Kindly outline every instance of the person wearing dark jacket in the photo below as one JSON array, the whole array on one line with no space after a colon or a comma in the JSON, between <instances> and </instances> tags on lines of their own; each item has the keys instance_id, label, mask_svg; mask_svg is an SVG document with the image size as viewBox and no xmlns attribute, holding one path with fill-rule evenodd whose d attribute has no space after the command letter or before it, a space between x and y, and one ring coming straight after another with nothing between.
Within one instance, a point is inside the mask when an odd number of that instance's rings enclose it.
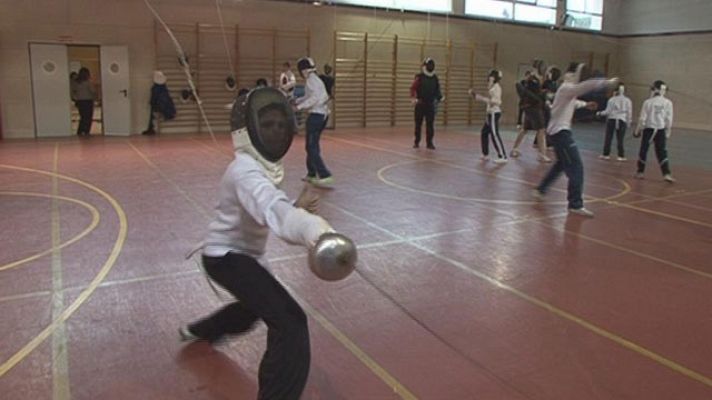
<instances>
[{"instance_id":1,"label":"person wearing dark jacket","mask_svg":"<svg viewBox=\"0 0 712 400\"><path fill-rule=\"evenodd\" d=\"M155 114L159 114L163 116L164 120L170 120L175 118L176 112L175 106L166 85L167 80L164 74L160 71L155 71L153 79L154 84L151 89L151 95L150 102L151 108L148 127L142 134L147 135L153 135L156 133L154 129L154 122Z\"/></svg>"},{"instance_id":2,"label":"person wearing dark jacket","mask_svg":"<svg viewBox=\"0 0 712 400\"><path fill-rule=\"evenodd\" d=\"M534 130L538 133L536 137L539 150L538 160L541 162L551 162L551 160L546 154L546 128L544 112L545 104L545 97L542 91L542 86L541 81L536 74L531 74L526 82L520 82L516 84L517 92L520 98L520 105L524 112L524 122L515 142L511 155L514 159L521 154L518 149L525 135L527 130Z\"/></svg>"},{"instance_id":3,"label":"person wearing dark jacket","mask_svg":"<svg viewBox=\"0 0 712 400\"><path fill-rule=\"evenodd\" d=\"M416 75L411 87L411 96L412 102L415 106L415 135L414 148L418 148L421 140L421 130L423 119L426 119L426 143L428 149L436 149L433 142L434 134L434 128L435 110L436 102L441 102L443 99L440 88L438 77L434 72L435 64L434 60L430 58L426 58L422 65L422 72Z\"/></svg>"}]
</instances>

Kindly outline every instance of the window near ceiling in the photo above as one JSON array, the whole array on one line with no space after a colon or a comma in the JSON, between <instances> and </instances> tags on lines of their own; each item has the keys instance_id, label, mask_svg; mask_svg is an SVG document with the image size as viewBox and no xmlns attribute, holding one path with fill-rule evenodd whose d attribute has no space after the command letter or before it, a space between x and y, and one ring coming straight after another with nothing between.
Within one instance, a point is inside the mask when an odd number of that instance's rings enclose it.
<instances>
[{"instance_id":1,"label":"window near ceiling","mask_svg":"<svg viewBox=\"0 0 712 400\"><path fill-rule=\"evenodd\" d=\"M332 3L348 4L373 7L385 8L403 10L419 11L442 12L452 12L452 0L331 0Z\"/></svg>"},{"instance_id":2,"label":"window near ceiling","mask_svg":"<svg viewBox=\"0 0 712 400\"><path fill-rule=\"evenodd\" d=\"M465 13L469 15L479 16L517 21L553 25L556 23L556 14L557 0L466 0L465 7Z\"/></svg>"},{"instance_id":3,"label":"window near ceiling","mask_svg":"<svg viewBox=\"0 0 712 400\"><path fill-rule=\"evenodd\" d=\"M599 31L602 29L603 9L603 0L567 0L566 5L566 26L580 29L595 30Z\"/></svg>"}]
</instances>

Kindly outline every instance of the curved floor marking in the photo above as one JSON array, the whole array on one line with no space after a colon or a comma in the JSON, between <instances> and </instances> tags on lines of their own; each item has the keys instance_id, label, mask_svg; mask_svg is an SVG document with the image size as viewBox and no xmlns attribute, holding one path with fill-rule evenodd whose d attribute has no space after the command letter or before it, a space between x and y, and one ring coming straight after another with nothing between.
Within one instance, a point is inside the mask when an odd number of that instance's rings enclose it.
<instances>
[{"instance_id":1,"label":"curved floor marking","mask_svg":"<svg viewBox=\"0 0 712 400\"><path fill-rule=\"evenodd\" d=\"M39 174L53 177L82 186L100 195L109 202L117 214L119 225L116 239L109 256L99 272L87 287L64 311L34 338L8 359L0 365L0 378L4 375L33 351L45 340L79 308L90 297L112 269L122 249L127 236L128 226L127 216L117 200L101 189L87 182L68 176L48 171L8 165L0 163L0 168Z\"/></svg>"},{"instance_id":2,"label":"curved floor marking","mask_svg":"<svg viewBox=\"0 0 712 400\"><path fill-rule=\"evenodd\" d=\"M0 196L23 196L34 197L51 198L74 203L86 208L91 213L92 219L90 225L77 235L63 243L31 256L2 265L0 265L0 271L8 270L18 266L40 258L53 252L64 248L76 242L84 237L94 230L98 225L100 221L100 215L96 207L84 201L73 198L57 195L33 192L0 191Z\"/></svg>"},{"instance_id":3,"label":"curved floor marking","mask_svg":"<svg viewBox=\"0 0 712 400\"><path fill-rule=\"evenodd\" d=\"M441 198L479 203L496 204L525 205L538 204L538 201L526 201L508 200L488 199L473 197L466 197L451 195L409 187L392 181L385 177L385 173L390 170L397 167L408 164L412 164L422 162L430 162L427 160L408 160L386 165L377 171L378 179L385 184L399 189ZM617 180L622 184L623 188L620 192L612 196L601 198L586 196L585 197L590 198L590 203L597 202L609 202L621 197L630 192L631 188L629 184L622 180ZM456 169L468 169L453 165L437 163L444 166ZM560 201L548 202L547 200L546 204L567 204L567 201Z\"/></svg>"}]
</instances>

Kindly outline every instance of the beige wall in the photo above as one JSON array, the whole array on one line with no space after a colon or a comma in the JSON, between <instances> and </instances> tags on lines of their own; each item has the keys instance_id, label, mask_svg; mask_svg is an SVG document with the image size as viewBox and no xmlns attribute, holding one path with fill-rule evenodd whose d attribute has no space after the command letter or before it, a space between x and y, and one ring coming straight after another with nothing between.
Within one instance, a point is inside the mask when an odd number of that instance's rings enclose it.
<instances>
[{"instance_id":1,"label":"beige wall","mask_svg":"<svg viewBox=\"0 0 712 400\"><path fill-rule=\"evenodd\" d=\"M712 131L712 100L709 95L712 84L709 77L710 65L712 65L712 34L705 34L662 36L621 39L621 56L620 63L621 77L626 81L637 113L642 102L648 95L648 87L657 79L665 80L670 88L668 97L674 102L674 127Z\"/></svg>"},{"instance_id":2,"label":"beige wall","mask_svg":"<svg viewBox=\"0 0 712 400\"><path fill-rule=\"evenodd\" d=\"M609 33L620 34L636 34L682 32L705 31L712 29L712 1L708 0L607 0L604 4L606 16L604 26L604 30Z\"/></svg>"},{"instance_id":3,"label":"beige wall","mask_svg":"<svg viewBox=\"0 0 712 400\"><path fill-rule=\"evenodd\" d=\"M450 38L455 41L477 41L483 43L499 43L498 67L504 71L504 123L513 123L516 113L516 97L513 86L518 65L539 57L560 65L566 64L575 52L586 51L611 54L611 72L618 72L619 40L598 35L558 31L492 22L436 17L428 19L427 15L340 7L316 7L306 4L294 4L261 0L247 0L240 2L225 2L223 13L227 24L239 24L244 28L310 29L312 54L320 65L332 56L333 30L394 34L411 37ZM81 44L128 45L131 61L132 125L134 132L144 130L147 117L147 105L154 61L153 18L141 0L39 0L23 2L0 0L0 97L4 138L33 137L34 132L27 42L33 41L50 42L64 39ZM170 23L218 23L213 0L153 0L160 14Z\"/></svg>"}]
</instances>

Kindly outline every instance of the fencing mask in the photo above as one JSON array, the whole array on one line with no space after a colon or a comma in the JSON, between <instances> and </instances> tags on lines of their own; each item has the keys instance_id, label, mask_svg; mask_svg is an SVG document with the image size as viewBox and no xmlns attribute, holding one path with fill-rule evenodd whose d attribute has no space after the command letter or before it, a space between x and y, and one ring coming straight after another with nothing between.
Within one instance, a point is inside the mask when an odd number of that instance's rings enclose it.
<instances>
[{"instance_id":1,"label":"fencing mask","mask_svg":"<svg viewBox=\"0 0 712 400\"><path fill-rule=\"evenodd\" d=\"M233 141L236 149L245 143L236 143L236 132L242 132L246 131L252 146L262 158L272 163L279 162L287 152L297 131L296 120L291 106L282 92L274 88L266 87L261 87L253 90L237 99L233 106L231 114L231 130L233 134Z\"/></svg>"},{"instance_id":2,"label":"fencing mask","mask_svg":"<svg viewBox=\"0 0 712 400\"><path fill-rule=\"evenodd\" d=\"M309 73L316 70L316 65L312 58L308 57L303 57L298 60L297 68L301 76L306 79Z\"/></svg>"},{"instance_id":3,"label":"fencing mask","mask_svg":"<svg viewBox=\"0 0 712 400\"><path fill-rule=\"evenodd\" d=\"M433 59L428 57L423 61L422 66L422 71L425 75L429 76L433 76L434 74L435 67L435 63Z\"/></svg>"}]
</instances>

